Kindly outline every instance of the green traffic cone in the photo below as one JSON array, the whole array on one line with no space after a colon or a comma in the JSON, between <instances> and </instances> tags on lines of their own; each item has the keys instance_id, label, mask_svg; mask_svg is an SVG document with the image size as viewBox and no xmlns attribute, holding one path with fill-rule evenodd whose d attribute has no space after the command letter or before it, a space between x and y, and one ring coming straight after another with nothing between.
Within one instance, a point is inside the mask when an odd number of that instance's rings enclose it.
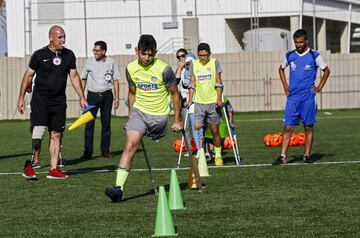
<instances>
[{"instance_id":1,"label":"green traffic cone","mask_svg":"<svg viewBox=\"0 0 360 238\"><path fill-rule=\"evenodd\" d=\"M172 210L180 209L184 209L185 208L184 205L181 192L175 169L172 169L171 172L170 184L169 195L169 208Z\"/></svg>"},{"instance_id":2,"label":"green traffic cone","mask_svg":"<svg viewBox=\"0 0 360 238\"><path fill-rule=\"evenodd\" d=\"M205 157L204 149L202 147L200 150L198 164L198 168L200 177L208 177L210 176L208 170L207 163Z\"/></svg>"},{"instance_id":3,"label":"green traffic cone","mask_svg":"<svg viewBox=\"0 0 360 238\"><path fill-rule=\"evenodd\" d=\"M166 196L166 194L164 186L160 186L159 189L158 202L156 220L155 229L155 233L152 237L163 236L178 236L176 235L171 214L168 204Z\"/></svg>"}]
</instances>

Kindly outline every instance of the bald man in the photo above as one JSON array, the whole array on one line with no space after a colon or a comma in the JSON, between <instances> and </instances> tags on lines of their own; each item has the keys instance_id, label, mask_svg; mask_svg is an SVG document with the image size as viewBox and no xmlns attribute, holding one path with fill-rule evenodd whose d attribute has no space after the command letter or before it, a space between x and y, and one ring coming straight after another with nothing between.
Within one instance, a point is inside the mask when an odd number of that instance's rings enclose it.
<instances>
[{"instance_id":1,"label":"bald man","mask_svg":"<svg viewBox=\"0 0 360 238\"><path fill-rule=\"evenodd\" d=\"M73 52L65 47L65 32L62 27L55 25L49 29L49 44L46 46L34 52L31 58L21 84L17 106L19 112L23 114L25 110L25 102L24 97L29 88L35 75L36 75L36 82L33 88L31 103L30 125L35 129L32 130L33 146L33 150L39 147L43 133L48 129L50 136L49 150L50 156L50 169L47 175L47 179L65 179L69 176L65 174L57 167L61 142L61 137L65 127L66 111L66 96L65 91L67 83L67 76L69 75L72 85L80 99L80 106L83 108L88 105L83 93L81 82L79 75L76 68L76 59ZM32 166L30 160L26 160L22 176L29 180L38 180Z\"/></svg>"}]
</instances>

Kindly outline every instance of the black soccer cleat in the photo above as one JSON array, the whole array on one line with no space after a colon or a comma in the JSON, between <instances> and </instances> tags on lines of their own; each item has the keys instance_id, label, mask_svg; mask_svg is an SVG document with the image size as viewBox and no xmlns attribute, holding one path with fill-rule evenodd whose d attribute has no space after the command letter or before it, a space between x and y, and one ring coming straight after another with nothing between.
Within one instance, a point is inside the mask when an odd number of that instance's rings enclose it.
<instances>
[{"instance_id":1,"label":"black soccer cleat","mask_svg":"<svg viewBox=\"0 0 360 238\"><path fill-rule=\"evenodd\" d=\"M303 158L303 162L306 163L312 163L315 162L311 159L310 155L304 155Z\"/></svg>"},{"instance_id":2,"label":"black soccer cleat","mask_svg":"<svg viewBox=\"0 0 360 238\"><path fill-rule=\"evenodd\" d=\"M287 164L287 160L284 156L280 156L271 164L274 165L282 165Z\"/></svg>"},{"instance_id":3,"label":"black soccer cleat","mask_svg":"<svg viewBox=\"0 0 360 238\"><path fill-rule=\"evenodd\" d=\"M120 186L111 186L113 187L109 187L105 189L105 193L114 203L121 202L123 194L123 193Z\"/></svg>"}]
</instances>

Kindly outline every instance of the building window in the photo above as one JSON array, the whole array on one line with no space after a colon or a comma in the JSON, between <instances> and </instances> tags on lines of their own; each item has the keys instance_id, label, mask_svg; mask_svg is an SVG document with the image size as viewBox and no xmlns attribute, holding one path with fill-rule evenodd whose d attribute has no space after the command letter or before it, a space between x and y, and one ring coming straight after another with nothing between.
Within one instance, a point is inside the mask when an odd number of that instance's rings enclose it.
<instances>
[{"instance_id":1,"label":"building window","mask_svg":"<svg viewBox=\"0 0 360 238\"><path fill-rule=\"evenodd\" d=\"M38 14L39 24L46 24L63 23L64 21L64 0L38 0Z\"/></svg>"}]
</instances>

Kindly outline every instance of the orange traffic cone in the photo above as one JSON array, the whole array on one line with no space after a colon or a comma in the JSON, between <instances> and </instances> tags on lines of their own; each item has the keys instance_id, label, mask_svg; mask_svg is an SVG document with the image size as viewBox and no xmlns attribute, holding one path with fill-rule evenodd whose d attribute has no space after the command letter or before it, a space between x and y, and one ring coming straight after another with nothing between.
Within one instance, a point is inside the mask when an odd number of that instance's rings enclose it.
<instances>
[{"instance_id":1,"label":"orange traffic cone","mask_svg":"<svg viewBox=\"0 0 360 238\"><path fill-rule=\"evenodd\" d=\"M198 184L197 186L195 175L191 166L190 167L188 179L188 188L191 189L198 189ZM198 169L197 166L197 162L195 158L193 158L194 160L194 164L196 168L197 169Z\"/></svg>"}]
</instances>

